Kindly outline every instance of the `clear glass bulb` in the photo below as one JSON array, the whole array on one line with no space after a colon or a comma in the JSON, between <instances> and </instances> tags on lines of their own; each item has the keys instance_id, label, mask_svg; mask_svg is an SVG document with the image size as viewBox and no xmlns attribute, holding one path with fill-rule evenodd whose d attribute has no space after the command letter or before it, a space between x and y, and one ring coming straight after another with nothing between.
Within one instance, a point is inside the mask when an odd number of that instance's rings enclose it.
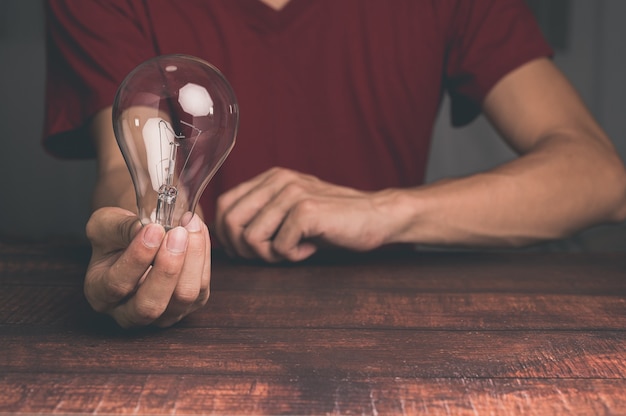
<instances>
[{"instance_id":1,"label":"clear glass bulb","mask_svg":"<svg viewBox=\"0 0 626 416\"><path fill-rule=\"evenodd\" d=\"M181 217L187 212L193 212L204 189L226 158L234 145L239 121L239 110L235 95L229 83L220 71L210 64L196 57L185 55L164 55L146 61L133 70L119 86L113 105L113 125L116 138L131 175L136 194L139 218L144 225L150 222L158 223L169 229L180 224Z\"/></svg>"}]
</instances>

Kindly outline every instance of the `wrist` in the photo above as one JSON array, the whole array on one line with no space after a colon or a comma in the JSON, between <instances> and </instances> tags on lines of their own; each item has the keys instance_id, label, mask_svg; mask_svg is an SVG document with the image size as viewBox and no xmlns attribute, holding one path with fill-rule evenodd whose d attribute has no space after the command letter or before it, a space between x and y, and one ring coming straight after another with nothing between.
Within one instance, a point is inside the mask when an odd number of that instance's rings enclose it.
<instances>
[{"instance_id":1,"label":"wrist","mask_svg":"<svg viewBox=\"0 0 626 416\"><path fill-rule=\"evenodd\" d=\"M383 190L375 193L373 202L381 217L382 229L386 230L383 238L383 244L412 243L417 243L421 241L417 231L419 230L419 222L422 217L425 206L421 193L415 189L401 189L394 188Z\"/></svg>"}]
</instances>

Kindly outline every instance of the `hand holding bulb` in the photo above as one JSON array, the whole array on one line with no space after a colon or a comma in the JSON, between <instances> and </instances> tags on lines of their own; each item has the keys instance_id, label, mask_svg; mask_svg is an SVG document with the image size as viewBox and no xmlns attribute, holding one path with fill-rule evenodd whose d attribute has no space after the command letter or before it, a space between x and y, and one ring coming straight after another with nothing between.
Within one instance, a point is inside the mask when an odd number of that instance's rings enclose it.
<instances>
[{"instance_id":1,"label":"hand holding bulb","mask_svg":"<svg viewBox=\"0 0 626 416\"><path fill-rule=\"evenodd\" d=\"M192 57L176 55L159 57L146 62L133 71L120 86L112 112L116 137L133 180L138 215L121 207L131 208L131 201L116 205L118 190L132 191L120 182L122 178L102 174L98 179L103 185L99 195L112 195L103 199L87 224L87 235L92 243L93 253L85 281L85 295L95 310L109 314L123 327L148 325L169 326L206 303L209 293L210 267L210 242L207 227L198 216L192 214L202 191L228 154L234 143L238 119L238 109L234 95L223 76L207 63ZM96 116L93 124L94 140L107 146L115 142L111 129L111 113L104 112ZM109 165L110 150L98 155L103 164ZM120 156L117 170L126 170Z\"/></svg>"}]
</instances>

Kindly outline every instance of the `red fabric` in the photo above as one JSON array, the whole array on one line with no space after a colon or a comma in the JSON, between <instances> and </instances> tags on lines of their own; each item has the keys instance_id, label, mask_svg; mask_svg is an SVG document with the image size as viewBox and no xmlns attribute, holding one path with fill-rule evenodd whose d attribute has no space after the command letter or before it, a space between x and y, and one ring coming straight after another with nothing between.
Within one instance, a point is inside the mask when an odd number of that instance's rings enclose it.
<instances>
[{"instance_id":1,"label":"red fabric","mask_svg":"<svg viewBox=\"0 0 626 416\"><path fill-rule=\"evenodd\" d=\"M198 56L220 68L233 86L240 105L241 121L236 147L202 196L210 219L216 195L274 165L307 172L334 183L366 190L422 184L432 130L444 90L452 96L453 120L458 125L469 122L479 113L481 102L492 86L505 74L529 60L552 54L523 0L293 0L277 13L257 0L127 0L68 0L48 1L48 27L49 33L47 99L44 145L52 154L62 157L93 157L93 147L86 138L85 125L96 112L112 104L116 88L128 72L141 62L158 54L183 53Z\"/></svg>"}]
</instances>

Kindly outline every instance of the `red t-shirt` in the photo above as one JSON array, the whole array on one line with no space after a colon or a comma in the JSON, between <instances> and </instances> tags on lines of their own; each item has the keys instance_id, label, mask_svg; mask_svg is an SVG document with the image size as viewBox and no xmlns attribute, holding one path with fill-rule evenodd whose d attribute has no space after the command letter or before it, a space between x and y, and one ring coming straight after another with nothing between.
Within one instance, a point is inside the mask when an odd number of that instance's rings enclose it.
<instances>
[{"instance_id":1,"label":"red t-shirt","mask_svg":"<svg viewBox=\"0 0 626 416\"><path fill-rule=\"evenodd\" d=\"M492 86L508 72L533 59L552 54L524 0L292 0L279 12L255 0L116 0L51 0L48 5L48 58L47 99L44 144L49 153L62 157L94 157L94 150L84 127L96 112L111 105L118 85L134 67L155 55L177 53L195 55L215 65L225 74L237 95L241 116L236 146L203 195L202 204L211 219L215 198L222 192L274 165L309 173L331 182L365 190L421 185L423 180L432 130L444 91L451 95L453 120L457 126L470 122L480 111L481 103Z\"/></svg>"}]
</instances>

